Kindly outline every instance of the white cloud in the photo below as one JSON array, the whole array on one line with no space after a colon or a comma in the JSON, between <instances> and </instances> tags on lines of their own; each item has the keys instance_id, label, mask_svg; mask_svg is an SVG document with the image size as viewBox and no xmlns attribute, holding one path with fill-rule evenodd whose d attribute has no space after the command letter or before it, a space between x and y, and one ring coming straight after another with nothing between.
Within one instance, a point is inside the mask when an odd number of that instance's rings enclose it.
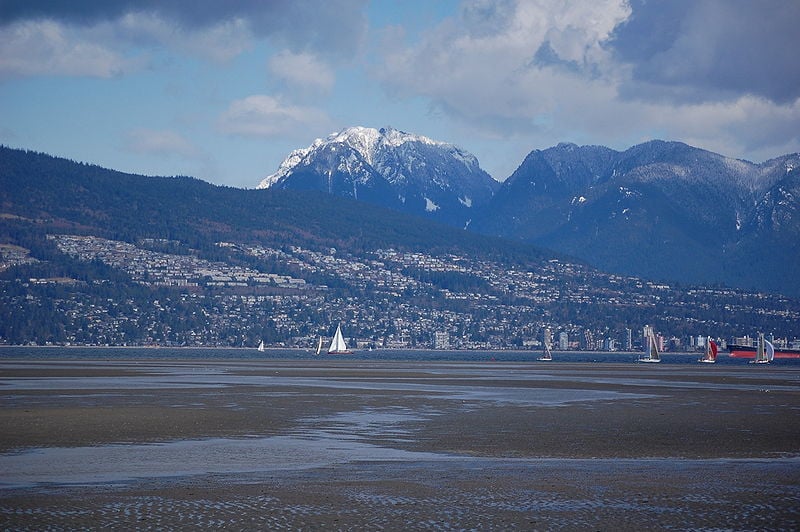
<instances>
[{"instance_id":1,"label":"white cloud","mask_svg":"<svg viewBox=\"0 0 800 532\"><path fill-rule=\"evenodd\" d=\"M311 132L330 129L330 119L325 112L317 108L293 105L285 103L280 99L269 95L252 95L243 99L232 102L229 107L220 117L218 121L219 129L224 133L232 135L260 137L295 136L299 135L305 137Z\"/></svg>"},{"instance_id":2,"label":"white cloud","mask_svg":"<svg viewBox=\"0 0 800 532\"><path fill-rule=\"evenodd\" d=\"M566 140L609 145L620 149L655 137L688 142L734 156L757 158L790 146L800 147L798 99L782 104L746 93L727 94L724 100L645 98L632 96L628 91L636 74L636 65L621 59L614 47L618 32L636 17L627 0L606 0L602 2L513 0L501 2L478 0L465 2L458 18L447 19L409 46L402 31L387 31L375 73L392 95L410 98L425 96L432 105L485 139L501 137L513 142L527 138L531 149ZM673 34L682 30L680 24L659 30ZM664 85L659 90L671 90L674 86ZM695 57L692 64L701 64L701 58ZM731 8L721 10L730 15ZM712 8L720 3L710 2Z\"/></svg>"},{"instance_id":3,"label":"white cloud","mask_svg":"<svg viewBox=\"0 0 800 532\"><path fill-rule=\"evenodd\" d=\"M299 0L272 2L260 0L246 0L239 2L201 2L190 5L182 0L111 0L100 2L0 2L0 75L9 78L44 74L107 77L126 72L129 66L125 57L144 49L165 49L219 62L229 61L251 47L256 39L268 39L278 46L285 46L302 56L308 52L331 58L348 59L358 52L367 28L365 0Z\"/></svg>"},{"instance_id":4,"label":"white cloud","mask_svg":"<svg viewBox=\"0 0 800 532\"><path fill-rule=\"evenodd\" d=\"M159 48L169 49L218 62L228 61L247 49L252 44L252 36L245 22L240 19L227 20L216 25L189 31L174 26L153 14L130 13L112 21L102 21L90 27L78 27L47 19L27 20L0 27L0 78L7 79L45 75L108 78L130 73L144 68L150 51Z\"/></svg>"},{"instance_id":5,"label":"white cloud","mask_svg":"<svg viewBox=\"0 0 800 532\"><path fill-rule=\"evenodd\" d=\"M615 27L629 15L630 9L623 0L607 0L603 2L571 2L527 1L498 3L483 1L467 2L458 20L447 19L414 48L404 48L397 43L389 47L379 75L389 89L404 95L425 95L452 114L470 122L483 122L487 127L494 121L502 128L510 120L526 127L539 115L559 111L562 90L578 83L591 85L607 83L616 73L608 67L609 58L603 44Z\"/></svg>"},{"instance_id":6,"label":"white cloud","mask_svg":"<svg viewBox=\"0 0 800 532\"><path fill-rule=\"evenodd\" d=\"M288 50L283 50L270 58L268 66L271 73L294 89L303 91L307 90L319 93L327 93L333 86L335 79L333 71L329 66L310 53L294 53Z\"/></svg>"},{"instance_id":7,"label":"white cloud","mask_svg":"<svg viewBox=\"0 0 800 532\"><path fill-rule=\"evenodd\" d=\"M201 157L202 153L199 149L183 136L176 132L169 130L156 130L141 128L130 131L127 136L127 145L128 149L137 153L161 156L178 156L191 159Z\"/></svg>"},{"instance_id":8,"label":"white cloud","mask_svg":"<svg viewBox=\"0 0 800 532\"><path fill-rule=\"evenodd\" d=\"M745 94L763 97L779 104L790 104L800 96L800 63L797 59L800 37L796 29L800 21L800 2L782 0L694 0L679 2L638 2L634 16L615 33L611 47L617 58L632 66L632 78L624 87L627 97L683 103L734 100Z\"/></svg>"},{"instance_id":9,"label":"white cloud","mask_svg":"<svg viewBox=\"0 0 800 532\"><path fill-rule=\"evenodd\" d=\"M82 36L59 23L48 20L20 22L0 28L0 77L7 78L41 75L84 76L106 78L118 75L132 68L136 68L136 63L110 48Z\"/></svg>"},{"instance_id":10,"label":"white cloud","mask_svg":"<svg viewBox=\"0 0 800 532\"><path fill-rule=\"evenodd\" d=\"M110 41L124 41L129 45L157 46L218 62L229 61L252 46L253 36L249 22L241 18L224 19L215 24L193 28L189 28L177 25L172 20L166 19L153 12L129 12L117 19L98 25L94 33L101 33L100 28L105 28L103 39Z\"/></svg>"},{"instance_id":11,"label":"white cloud","mask_svg":"<svg viewBox=\"0 0 800 532\"><path fill-rule=\"evenodd\" d=\"M676 137L690 144L697 145L727 155L747 158L755 162L759 162L777 155L799 150L800 144L800 98L790 105L778 105L762 97L744 95L733 101L712 102L674 107L669 115L669 130Z\"/></svg>"}]
</instances>

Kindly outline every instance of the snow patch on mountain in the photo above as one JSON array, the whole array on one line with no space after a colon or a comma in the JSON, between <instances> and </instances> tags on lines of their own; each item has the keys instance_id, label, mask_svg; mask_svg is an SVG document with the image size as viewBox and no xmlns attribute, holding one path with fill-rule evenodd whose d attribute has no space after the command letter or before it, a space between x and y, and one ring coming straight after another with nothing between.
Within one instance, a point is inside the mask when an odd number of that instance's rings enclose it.
<instances>
[{"instance_id":1,"label":"snow patch on mountain","mask_svg":"<svg viewBox=\"0 0 800 532\"><path fill-rule=\"evenodd\" d=\"M435 203L428 198L426 196L424 199L426 204L425 208L426 212L433 212L437 211L441 207Z\"/></svg>"},{"instance_id":2,"label":"snow patch on mountain","mask_svg":"<svg viewBox=\"0 0 800 532\"><path fill-rule=\"evenodd\" d=\"M406 159L405 164L398 166L397 156L389 157L405 145L411 143L440 148L455 160L460 162L470 171L479 170L478 160L471 154L451 144L433 140L425 136L408 133L389 127L378 129L359 126L354 126L333 133L324 139L316 139L309 147L294 150L280 165L277 171L263 179L256 188L261 189L269 188L291 173L295 169L321 148L327 146L335 153L337 146L348 147L360 154L368 164L391 182L396 181L402 183L407 180L407 174L400 170L411 168L415 163L423 168L428 163L414 156L412 149L405 153Z\"/></svg>"},{"instance_id":3,"label":"snow patch on mountain","mask_svg":"<svg viewBox=\"0 0 800 532\"><path fill-rule=\"evenodd\" d=\"M316 139L312 145L306 148L296 149L291 152L282 162L276 172L262 180L256 188L259 189L266 189L273 185L286 175L302 161L305 157L322 143L322 139Z\"/></svg>"}]
</instances>

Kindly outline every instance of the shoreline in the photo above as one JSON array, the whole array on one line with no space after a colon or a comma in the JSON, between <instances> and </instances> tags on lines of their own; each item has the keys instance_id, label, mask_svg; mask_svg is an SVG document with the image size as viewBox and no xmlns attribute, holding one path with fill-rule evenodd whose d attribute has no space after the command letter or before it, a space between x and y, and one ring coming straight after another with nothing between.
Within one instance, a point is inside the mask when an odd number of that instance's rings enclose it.
<instances>
[{"instance_id":1,"label":"shoreline","mask_svg":"<svg viewBox=\"0 0 800 532\"><path fill-rule=\"evenodd\" d=\"M5 349L105 349L113 350L124 349L179 350L224 350L249 352L254 351L258 352L257 347L189 346L123 346L81 345L20 345L0 344L0 350ZM462 353L466 354L483 353L500 353L507 354L512 353L541 355L541 349L444 349L422 348L374 348L370 349L351 349L353 355L371 353L395 353L399 352L422 353ZM574 350L552 350L553 354L572 355L570 354L599 355L642 355L642 350L633 351ZM312 348L290 347L272 347L266 346L266 352L291 352L310 353L316 350ZM666 351L660 354L694 356L703 352L701 351ZM329 355L323 352L320 357L341 357L344 355ZM720 352L720 356L727 355Z\"/></svg>"}]
</instances>

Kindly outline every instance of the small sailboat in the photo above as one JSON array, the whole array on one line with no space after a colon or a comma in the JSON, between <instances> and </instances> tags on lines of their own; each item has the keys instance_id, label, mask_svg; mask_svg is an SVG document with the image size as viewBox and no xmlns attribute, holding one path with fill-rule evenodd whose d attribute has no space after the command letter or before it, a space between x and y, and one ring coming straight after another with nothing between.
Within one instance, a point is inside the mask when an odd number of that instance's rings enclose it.
<instances>
[{"instance_id":1,"label":"small sailboat","mask_svg":"<svg viewBox=\"0 0 800 532\"><path fill-rule=\"evenodd\" d=\"M260 352L264 352L265 350L265 344L263 340L261 340L259 345L257 349Z\"/></svg>"},{"instance_id":2,"label":"small sailboat","mask_svg":"<svg viewBox=\"0 0 800 532\"><path fill-rule=\"evenodd\" d=\"M330 345L328 350L328 354L350 354L352 353L347 347L342 334L340 325L337 325L336 332Z\"/></svg>"},{"instance_id":3,"label":"small sailboat","mask_svg":"<svg viewBox=\"0 0 800 532\"><path fill-rule=\"evenodd\" d=\"M659 363L661 360L660 354L657 345L656 340L652 332L650 332L647 337L647 343L646 350L644 355L638 359L638 362L653 363Z\"/></svg>"},{"instance_id":4,"label":"small sailboat","mask_svg":"<svg viewBox=\"0 0 800 532\"><path fill-rule=\"evenodd\" d=\"M702 359L697 360L702 363L715 363L718 351L718 347L714 341L707 337L705 353Z\"/></svg>"},{"instance_id":5,"label":"small sailboat","mask_svg":"<svg viewBox=\"0 0 800 532\"><path fill-rule=\"evenodd\" d=\"M542 361L553 361L551 349L549 343L545 342L544 345L544 349L543 354L542 356L537 358L537 360Z\"/></svg>"},{"instance_id":6,"label":"small sailboat","mask_svg":"<svg viewBox=\"0 0 800 532\"><path fill-rule=\"evenodd\" d=\"M769 342L765 340L763 333L759 333L758 343L754 360L750 361L750 363L759 364L765 364L770 362L771 360L770 356L774 357L774 346ZM768 343L769 349L767 346Z\"/></svg>"},{"instance_id":7,"label":"small sailboat","mask_svg":"<svg viewBox=\"0 0 800 532\"><path fill-rule=\"evenodd\" d=\"M320 355L323 347L323 338L324 337L320 336L318 344L316 350L315 354L318 356Z\"/></svg>"}]
</instances>

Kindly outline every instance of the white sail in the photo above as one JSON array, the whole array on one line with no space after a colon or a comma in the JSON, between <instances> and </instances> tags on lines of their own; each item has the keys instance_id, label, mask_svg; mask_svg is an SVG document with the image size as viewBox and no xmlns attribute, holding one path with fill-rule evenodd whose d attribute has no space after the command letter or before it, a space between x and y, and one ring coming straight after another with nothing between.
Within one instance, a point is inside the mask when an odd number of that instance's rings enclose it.
<instances>
[{"instance_id":1,"label":"white sail","mask_svg":"<svg viewBox=\"0 0 800 532\"><path fill-rule=\"evenodd\" d=\"M705 354L703 358L699 359L699 362L708 363L715 363L718 349L716 343L708 336L706 340L706 345Z\"/></svg>"},{"instance_id":2,"label":"white sail","mask_svg":"<svg viewBox=\"0 0 800 532\"><path fill-rule=\"evenodd\" d=\"M775 351L773 344L769 341L765 340L765 344L766 356L767 360L771 362L774 359Z\"/></svg>"},{"instance_id":3,"label":"white sail","mask_svg":"<svg viewBox=\"0 0 800 532\"><path fill-rule=\"evenodd\" d=\"M258 350L260 352L264 352L265 350L265 344L263 340L259 343Z\"/></svg>"},{"instance_id":4,"label":"white sail","mask_svg":"<svg viewBox=\"0 0 800 532\"><path fill-rule=\"evenodd\" d=\"M328 354L336 354L349 353L345 342L342 334L340 325L337 325L337 329L332 341L328 350Z\"/></svg>"},{"instance_id":5,"label":"white sail","mask_svg":"<svg viewBox=\"0 0 800 532\"><path fill-rule=\"evenodd\" d=\"M544 351L543 356L539 357L538 360L543 361L552 361L552 354L550 346L546 341L544 344Z\"/></svg>"},{"instance_id":6,"label":"white sail","mask_svg":"<svg viewBox=\"0 0 800 532\"><path fill-rule=\"evenodd\" d=\"M763 333L759 333L757 348L754 360L749 363L761 364L768 363L771 361L770 360L766 351L766 342ZM772 346L771 342L769 346ZM773 349L773 355L774 353L774 347Z\"/></svg>"},{"instance_id":7,"label":"white sail","mask_svg":"<svg viewBox=\"0 0 800 532\"><path fill-rule=\"evenodd\" d=\"M656 340L652 332L647 335L647 340L646 355L638 359L638 361L643 362L648 362L657 363L661 361L660 354L658 349Z\"/></svg>"},{"instance_id":8,"label":"white sail","mask_svg":"<svg viewBox=\"0 0 800 532\"><path fill-rule=\"evenodd\" d=\"M316 355L320 355L323 345L323 340L322 336L320 336L316 351Z\"/></svg>"}]
</instances>

